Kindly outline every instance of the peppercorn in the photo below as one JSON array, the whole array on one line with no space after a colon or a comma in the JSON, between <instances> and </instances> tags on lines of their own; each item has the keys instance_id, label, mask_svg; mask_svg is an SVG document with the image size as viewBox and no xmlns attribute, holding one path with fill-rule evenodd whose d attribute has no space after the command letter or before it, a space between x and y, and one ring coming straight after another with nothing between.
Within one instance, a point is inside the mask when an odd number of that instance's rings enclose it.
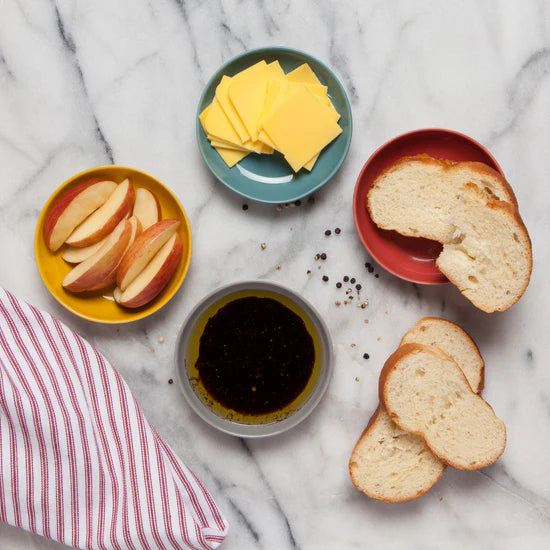
<instances>
[{"instance_id":1,"label":"peppercorn","mask_svg":"<svg viewBox=\"0 0 550 550\"><path fill-rule=\"evenodd\" d=\"M322 253L320 256L321 260L325 260L327 259L327 255L326 253Z\"/></svg>"},{"instance_id":2,"label":"peppercorn","mask_svg":"<svg viewBox=\"0 0 550 550\"><path fill-rule=\"evenodd\" d=\"M330 236L331 234L331 230L327 229L325 232L325 234L326 236Z\"/></svg>"},{"instance_id":3,"label":"peppercorn","mask_svg":"<svg viewBox=\"0 0 550 550\"><path fill-rule=\"evenodd\" d=\"M325 275L323 275L322 280L326 282L329 280L329 277Z\"/></svg>"},{"instance_id":4,"label":"peppercorn","mask_svg":"<svg viewBox=\"0 0 550 550\"><path fill-rule=\"evenodd\" d=\"M357 284L355 288L356 288L357 291L360 291L362 287L361 284Z\"/></svg>"},{"instance_id":5,"label":"peppercorn","mask_svg":"<svg viewBox=\"0 0 550 550\"><path fill-rule=\"evenodd\" d=\"M379 274L377 274L379 273L375 274L375 278L379 278Z\"/></svg>"},{"instance_id":6,"label":"peppercorn","mask_svg":"<svg viewBox=\"0 0 550 550\"><path fill-rule=\"evenodd\" d=\"M337 288L341 288L342 287L342 283L341 282L337 282L336 285Z\"/></svg>"},{"instance_id":7,"label":"peppercorn","mask_svg":"<svg viewBox=\"0 0 550 550\"><path fill-rule=\"evenodd\" d=\"M298 206L302 205L301 204L301 199L300 201L299 199L295 201L295 205Z\"/></svg>"},{"instance_id":8,"label":"peppercorn","mask_svg":"<svg viewBox=\"0 0 550 550\"><path fill-rule=\"evenodd\" d=\"M338 226L335 230L336 235L337 234L340 234L341 232L341 230Z\"/></svg>"},{"instance_id":9,"label":"peppercorn","mask_svg":"<svg viewBox=\"0 0 550 550\"><path fill-rule=\"evenodd\" d=\"M248 206L247 204L243 204L242 206L242 210L246 211L247 209L248 211Z\"/></svg>"},{"instance_id":10,"label":"peppercorn","mask_svg":"<svg viewBox=\"0 0 550 550\"><path fill-rule=\"evenodd\" d=\"M369 359L370 357L368 353L364 353L363 356L364 359Z\"/></svg>"},{"instance_id":11,"label":"peppercorn","mask_svg":"<svg viewBox=\"0 0 550 550\"><path fill-rule=\"evenodd\" d=\"M355 278L351 278L350 281L351 284L353 284L357 281L356 280Z\"/></svg>"},{"instance_id":12,"label":"peppercorn","mask_svg":"<svg viewBox=\"0 0 550 550\"><path fill-rule=\"evenodd\" d=\"M346 282L350 281L349 280L349 278L347 275L343 277L343 281Z\"/></svg>"}]
</instances>

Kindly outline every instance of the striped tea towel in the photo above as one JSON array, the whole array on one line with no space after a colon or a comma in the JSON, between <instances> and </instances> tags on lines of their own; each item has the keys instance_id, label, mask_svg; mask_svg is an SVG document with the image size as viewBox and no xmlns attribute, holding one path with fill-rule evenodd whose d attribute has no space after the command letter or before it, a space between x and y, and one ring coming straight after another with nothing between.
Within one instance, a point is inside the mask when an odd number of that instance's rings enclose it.
<instances>
[{"instance_id":1,"label":"striped tea towel","mask_svg":"<svg viewBox=\"0 0 550 550\"><path fill-rule=\"evenodd\" d=\"M102 355L87 342L53 317L17 299L10 293L0 288L0 520L24 529L81 549L151 550L207 549L216 548L226 537L227 524L209 494L199 480L176 456L145 418L124 380Z\"/></svg>"}]
</instances>

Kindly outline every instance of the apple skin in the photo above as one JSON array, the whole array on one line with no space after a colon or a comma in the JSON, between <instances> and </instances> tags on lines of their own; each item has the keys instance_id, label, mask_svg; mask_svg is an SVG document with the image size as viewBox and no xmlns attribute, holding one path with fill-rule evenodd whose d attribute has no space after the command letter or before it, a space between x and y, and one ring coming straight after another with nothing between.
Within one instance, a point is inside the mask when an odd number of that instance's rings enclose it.
<instances>
[{"instance_id":1,"label":"apple skin","mask_svg":"<svg viewBox=\"0 0 550 550\"><path fill-rule=\"evenodd\" d=\"M180 224L180 220L176 219L167 219L158 222L147 229L138 237L130 248L120 264L117 276L117 284L121 291L125 291L128 286L146 266L153 257L160 249L173 235L177 230Z\"/></svg>"},{"instance_id":2,"label":"apple skin","mask_svg":"<svg viewBox=\"0 0 550 550\"><path fill-rule=\"evenodd\" d=\"M67 290L73 292L81 292L91 290L97 290L99 285L104 283L117 267L128 245L132 231L132 225L127 219L123 219L101 248L85 261L79 264L63 278L62 286Z\"/></svg>"},{"instance_id":3,"label":"apple skin","mask_svg":"<svg viewBox=\"0 0 550 550\"><path fill-rule=\"evenodd\" d=\"M118 267L124 255L132 244L137 236L142 232L141 224L138 218L133 216L128 219L131 226L130 238L126 247L122 253L118 262L114 264L111 271L104 279L86 290L91 291L95 291L104 289L116 285L116 278Z\"/></svg>"},{"instance_id":4,"label":"apple skin","mask_svg":"<svg viewBox=\"0 0 550 550\"><path fill-rule=\"evenodd\" d=\"M145 188L138 188L136 191L136 195L133 212L133 215L137 217L140 221L144 230L148 229L151 226L156 223L161 219L160 210L160 206L156 197L152 192Z\"/></svg>"},{"instance_id":5,"label":"apple skin","mask_svg":"<svg viewBox=\"0 0 550 550\"><path fill-rule=\"evenodd\" d=\"M86 247L96 243L112 232L122 219L129 216L132 210L135 193L132 185L128 180L124 180L117 188L102 207L95 212L79 226L74 231L65 242L70 245L79 248ZM113 200L117 200L118 207L112 213L107 219L101 219L102 209L109 209ZM84 224L90 225L95 217L99 219L98 223L89 227L87 231L82 234L82 228ZM120 186L124 186L121 191Z\"/></svg>"},{"instance_id":6,"label":"apple skin","mask_svg":"<svg viewBox=\"0 0 550 550\"><path fill-rule=\"evenodd\" d=\"M116 183L100 178L91 178L71 188L57 199L49 210L44 220L43 233L46 244L52 252L57 251L76 227L88 216L105 203L116 188Z\"/></svg>"},{"instance_id":7,"label":"apple skin","mask_svg":"<svg viewBox=\"0 0 550 550\"><path fill-rule=\"evenodd\" d=\"M137 277L124 292L117 288L114 293L115 300L121 305L128 308L138 308L152 301L165 287L173 276L182 255L183 249L182 240L176 232L151 261L151 262ZM161 256L165 256L160 262L155 262L155 258L161 258Z\"/></svg>"}]
</instances>

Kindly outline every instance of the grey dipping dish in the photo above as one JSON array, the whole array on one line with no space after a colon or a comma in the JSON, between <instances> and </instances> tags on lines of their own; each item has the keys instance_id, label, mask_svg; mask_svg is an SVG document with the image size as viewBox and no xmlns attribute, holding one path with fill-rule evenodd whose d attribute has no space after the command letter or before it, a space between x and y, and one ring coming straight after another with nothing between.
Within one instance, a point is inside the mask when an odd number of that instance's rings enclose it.
<instances>
[{"instance_id":1,"label":"grey dipping dish","mask_svg":"<svg viewBox=\"0 0 550 550\"><path fill-rule=\"evenodd\" d=\"M205 297L194 307L179 332L176 344L175 357L176 377L185 398L195 413L212 426L223 432L240 437L257 438L279 434L295 426L309 416L320 401L326 391L333 372L333 352L331 338L327 327L321 317L311 305L296 293L278 284L265 281L254 280L234 283L216 290ZM287 417L274 422L262 424L244 424L220 417L207 406L195 392L190 382L187 369L190 340L195 326L207 309L225 297L238 292L255 290L272 292L294 302L297 306L311 322L318 334L322 351L322 360L319 374L310 395L304 403Z\"/></svg>"}]
</instances>

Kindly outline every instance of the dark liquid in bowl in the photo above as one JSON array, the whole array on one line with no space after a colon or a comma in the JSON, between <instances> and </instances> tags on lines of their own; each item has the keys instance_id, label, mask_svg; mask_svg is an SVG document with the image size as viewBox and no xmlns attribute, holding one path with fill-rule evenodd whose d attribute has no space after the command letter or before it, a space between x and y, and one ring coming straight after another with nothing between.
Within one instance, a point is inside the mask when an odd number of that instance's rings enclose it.
<instances>
[{"instance_id":1,"label":"dark liquid in bowl","mask_svg":"<svg viewBox=\"0 0 550 550\"><path fill-rule=\"evenodd\" d=\"M195 365L202 383L211 397L226 408L248 415L259 415L280 410L297 398L306 387L314 369L315 359L315 349L314 342L301 317L283 304L272 298L250 296L233 300L222 307L208 320L200 338L198 358Z\"/></svg>"}]
</instances>

